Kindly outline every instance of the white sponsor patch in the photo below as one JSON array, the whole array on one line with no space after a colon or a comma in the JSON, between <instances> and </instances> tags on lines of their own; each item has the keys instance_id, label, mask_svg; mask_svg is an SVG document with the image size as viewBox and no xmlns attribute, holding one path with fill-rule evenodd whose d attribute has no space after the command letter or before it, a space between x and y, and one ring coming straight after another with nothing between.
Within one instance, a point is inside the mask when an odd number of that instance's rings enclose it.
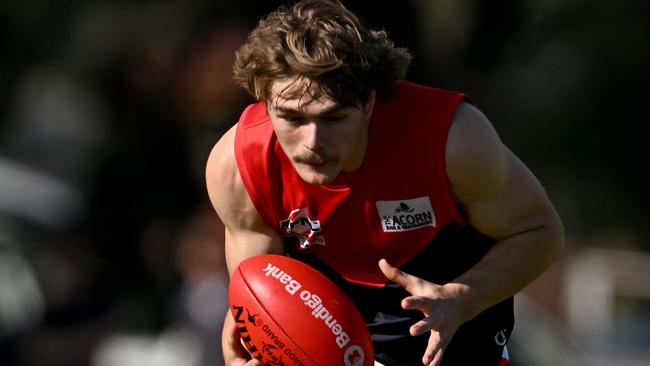
<instances>
[{"instance_id":1,"label":"white sponsor patch","mask_svg":"<svg viewBox=\"0 0 650 366\"><path fill-rule=\"evenodd\" d=\"M436 227L436 222L435 215L430 200L428 196L410 199L389 201L377 201L376 204L384 232L397 232L414 230L422 227L429 226Z\"/></svg>"}]
</instances>

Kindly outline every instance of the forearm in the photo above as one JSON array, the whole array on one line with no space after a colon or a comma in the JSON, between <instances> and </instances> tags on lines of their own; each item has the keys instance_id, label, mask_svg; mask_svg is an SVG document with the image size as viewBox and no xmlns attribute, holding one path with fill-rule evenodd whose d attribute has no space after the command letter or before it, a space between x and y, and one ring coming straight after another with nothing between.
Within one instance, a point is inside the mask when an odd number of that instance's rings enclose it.
<instances>
[{"instance_id":1,"label":"forearm","mask_svg":"<svg viewBox=\"0 0 650 366\"><path fill-rule=\"evenodd\" d=\"M561 251L563 247L563 231L560 222L538 227L498 241L474 267L445 286L449 291L453 291L465 307L465 319L469 320L488 308L519 292L545 271Z\"/></svg>"},{"instance_id":2,"label":"forearm","mask_svg":"<svg viewBox=\"0 0 650 366\"><path fill-rule=\"evenodd\" d=\"M234 321L230 313L230 309L226 313L225 319L223 325L221 341L222 345L223 357L226 365L231 365L236 359L241 357L242 347L239 341L239 336L238 336Z\"/></svg>"},{"instance_id":3,"label":"forearm","mask_svg":"<svg viewBox=\"0 0 650 366\"><path fill-rule=\"evenodd\" d=\"M228 310L225 315L225 318L223 324L221 340L222 346L223 356L226 361L233 357L232 352L233 354L232 347L232 333L234 325L233 319L230 314L230 310Z\"/></svg>"}]
</instances>

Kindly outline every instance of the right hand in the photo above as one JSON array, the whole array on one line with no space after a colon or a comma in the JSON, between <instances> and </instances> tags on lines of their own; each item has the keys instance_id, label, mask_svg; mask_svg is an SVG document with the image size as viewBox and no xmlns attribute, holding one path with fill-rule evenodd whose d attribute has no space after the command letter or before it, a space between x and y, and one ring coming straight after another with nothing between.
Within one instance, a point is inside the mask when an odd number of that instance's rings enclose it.
<instances>
[{"instance_id":1,"label":"right hand","mask_svg":"<svg viewBox=\"0 0 650 366\"><path fill-rule=\"evenodd\" d=\"M241 341L240 335L228 310L224 323L222 335L222 344L225 366L261 366L262 364L258 359L251 359L251 357L242 344Z\"/></svg>"},{"instance_id":2,"label":"right hand","mask_svg":"<svg viewBox=\"0 0 650 366\"><path fill-rule=\"evenodd\" d=\"M379 263L380 269L387 278L407 290L411 295L402 300L401 305L406 310L419 310L426 316L409 329L411 336L418 336L430 332L429 341L422 359L423 364L429 366L439 366L444 352L457 329L467 320L461 297L455 292L449 290L449 285L441 286L409 274L389 264L386 260L382 259Z\"/></svg>"}]
</instances>

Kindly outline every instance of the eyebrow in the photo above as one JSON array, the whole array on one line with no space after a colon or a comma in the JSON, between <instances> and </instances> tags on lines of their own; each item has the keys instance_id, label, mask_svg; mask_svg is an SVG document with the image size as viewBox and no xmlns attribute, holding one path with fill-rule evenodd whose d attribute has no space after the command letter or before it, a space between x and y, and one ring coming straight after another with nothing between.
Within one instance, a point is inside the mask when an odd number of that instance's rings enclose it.
<instances>
[{"instance_id":1,"label":"eyebrow","mask_svg":"<svg viewBox=\"0 0 650 366\"><path fill-rule=\"evenodd\" d=\"M351 108L342 104L337 103L321 111L318 115L324 115L333 114L349 108ZM290 115L294 115L298 114L303 115L306 114L297 109L284 107L276 107L277 112L283 114Z\"/></svg>"}]
</instances>

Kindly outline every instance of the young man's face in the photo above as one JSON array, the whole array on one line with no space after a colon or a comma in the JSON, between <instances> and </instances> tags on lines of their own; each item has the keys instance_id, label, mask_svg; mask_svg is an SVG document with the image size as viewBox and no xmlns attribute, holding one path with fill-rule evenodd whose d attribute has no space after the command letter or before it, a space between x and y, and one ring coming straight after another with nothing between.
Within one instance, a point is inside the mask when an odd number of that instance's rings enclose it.
<instances>
[{"instance_id":1,"label":"young man's face","mask_svg":"<svg viewBox=\"0 0 650 366\"><path fill-rule=\"evenodd\" d=\"M272 94L273 98L267 104L267 110L280 145L302 179L309 184L324 184L333 181L341 171L353 171L361 167L366 150L368 134L368 124L374 101L374 94L369 103L361 108L344 106L329 98L321 92L315 82L307 92L303 83L293 83L294 79L287 79L274 82Z\"/></svg>"}]
</instances>

